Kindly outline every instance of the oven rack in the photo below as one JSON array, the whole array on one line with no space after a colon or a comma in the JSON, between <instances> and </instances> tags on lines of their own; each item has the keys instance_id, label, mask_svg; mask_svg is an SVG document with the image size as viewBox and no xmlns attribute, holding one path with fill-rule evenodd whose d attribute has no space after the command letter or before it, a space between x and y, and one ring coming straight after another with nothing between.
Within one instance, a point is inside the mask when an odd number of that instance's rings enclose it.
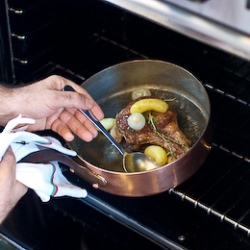
<instances>
[{"instance_id":1,"label":"oven rack","mask_svg":"<svg viewBox=\"0 0 250 250\"><path fill-rule=\"evenodd\" d=\"M249 238L250 234L250 209L248 205L249 204L250 186L250 167L249 148L246 143L246 151L236 145L221 144L215 136L212 146L212 153L216 150L218 155L223 155L221 159L221 164L225 163L223 170L224 172L217 171L219 175L211 182L207 181L210 185L200 191L200 193L193 194L191 189L199 189L203 186L198 184L210 174L206 173L202 178L202 180L192 183L193 179L189 180L187 184L170 190L170 193L175 195L183 201L189 202L196 208L203 210L206 214L215 216L220 222L229 224L236 230L242 230ZM249 123L249 118L247 115L250 109L250 105L248 101L237 97L221 89L215 87L210 84L203 84L211 97L211 102L213 102L213 95L223 96L232 103L236 103L242 108L239 112L242 119L238 121L245 123L243 125L235 126L235 130L241 130L245 132L245 136L249 141L249 135L248 131ZM225 183L224 194L222 191L218 193L221 183ZM218 128L216 117L222 113L218 111L218 115L214 115L215 120L214 127ZM223 210L218 204L223 202L227 203ZM243 137L239 137L239 141L244 145L245 141L244 142ZM205 195L210 202L203 202ZM219 157L217 155L211 163L214 163ZM209 168L214 164L210 164L207 166L209 171ZM225 108L223 108L222 112L227 112ZM223 159L229 158L231 159L227 161ZM228 200L232 200L230 204L228 204ZM224 137L230 135L224 134ZM211 196L216 196L216 198L212 198ZM227 183L230 179L231 183ZM232 128L230 132L234 131ZM239 151L235 150L237 147ZM215 109L212 110L216 113Z\"/></svg>"},{"instance_id":2,"label":"oven rack","mask_svg":"<svg viewBox=\"0 0 250 250\"><path fill-rule=\"evenodd\" d=\"M222 53L203 45L198 44L194 41L185 40L185 42L178 42L185 37L175 36L170 33L166 37L170 36L177 40L176 44L169 44L169 51L179 48L173 54L167 53L163 59L171 61L189 69L192 72L197 72L198 78L204 79L204 85L209 95L211 102L212 117L214 138L212 146L212 151L208 160L197 174L192 178L179 187L170 190L170 194L181 198L181 200L193 204L193 206L209 215L213 216L223 223L228 224L235 229L242 231L249 237L250 233L249 208L244 205L244 200L238 201L238 204L242 203L245 210L235 214L230 215L234 210L234 203L229 196L230 203L227 208L217 208L216 205L224 196L216 194L216 189L220 190L218 182L214 179L213 188L208 187L211 183L207 182L207 186L200 188L199 177L203 180L209 171L221 180L226 182L227 178L232 179L234 183L239 183L236 189L231 188L231 193L236 196L235 200L240 196L243 190L250 191L250 179L248 174L244 179L243 175L248 173L249 165L249 148L250 140L248 131L250 119L250 72L249 67L250 63L234 56ZM44 65L23 81L36 80L38 76L44 77L51 74L59 74L68 78L80 84L88 77L92 74L108 66L124 60L155 58L162 58L162 53L158 54L156 48L154 53L143 46L140 41L133 41L127 44L115 37L112 37L107 31L102 33L94 32L88 39L90 45L82 49L90 51L79 53L88 58L92 57L98 59L98 66L88 61L83 63L82 68L86 67L86 71L80 71L73 66L69 65L65 62L56 63L52 62ZM158 30L152 33L150 37L146 37L153 46L159 42L158 40L154 41L155 33L158 35L163 35L161 28L154 26L152 27ZM113 60L111 57L100 60L100 49L110 51L116 53ZM233 176L227 175L228 171L227 166L233 168L232 173L239 166L240 171ZM223 169L216 169L218 158ZM217 201L210 197L210 193L216 197L218 195ZM194 192L195 188L203 191L199 193ZM190 51L192 51L191 61L187 59L190 55ZM232 133L237 129L241 133ZM203 201L205 193L207 200ZM146 38L142 36L142 40ZM234 114L235 118L230 114ZM202 57L202 64L200 61ZM196 184L193 183L194 179Z\"/></svg>"},{"instance_id":3,"label":"oven rack","mask_svg":"<svg viewBox=\"0 0 250 250\"><path fill-rule=\"evenodd\" d=\"M170 189L168 193L180 198L182 202L187 202L192 204L194 208L204 212L209 216L213 216L219 219L220 222L228 224L236 230L240 230L249 237L250 235L250 208L245 205L250 203L243 199L249 194L250 199L250 161L248 156L230 149L214 141L212 144L212 150L207 161L196 174L183 184L178 187ZM48 72L45 74L59 74L68 78L80 84L85 80L85 77L80 74L76 73L72 70L58 64L50 63L40 70ZM209 94L217 95L222 95L229 100L236 102L240 105L249 108L250 106L247 102L228 93L220 89L214 87L210 84L204 84L205 87ZM231 202L226 209L217 209L216 207L220 202L232 195L235 196L235 202ZM94 199L88 201L82 200L99 211L101 207L94 207L101 202ZM238 213L232 213L235 215L230 215L239 204L244 204L245 210ZM224 164L223 169L216 169L217 165L213 167L213 162L217 160ZM209 187L209 181L206 187L203 181L207 178L211 178L211 176L216 176L216 177ZM221 188L225 190L225 194L215 191L220 188L221 182L226 186ZM204 196L209 197L207 201L203 201ZM116 211L116 209L111 206L111 210ZM114 221L115 220L121 221L113 216ZM227 167L229 161L231 165ZM228 161L223 160L229 158ZM197 194L197 190L200 190Z\"/></svg>"},{"instance_id":4,"label":"oven rack","mask_svg":"<svg viewBox=\"0 0 250 250\"><path fill-rule=\"evenodd\" d=\"M201 197L197 197L193 196L190 194L188 194L188 190L180 189L180 191L178 187L177 188L173 188L169 190L169 193L174 195L178 197L183 201L188 202L192 204L194 208L197 208L203 210L207 215L211 215L217 217L221 223L222 222L227 223L237 230L240 230L247 234L248 238L250 235L250 225L242 223L243 220L244 222L244 218L249 217L250 211L250 209L248 209L242 213L242 216L238 219L232 217L226 214L228 213L232 210L233 210L236 205L241 202L245 202L246 201L242 200L246 194L250 194L250 189L246 190L245 190L240 194L238 199L235 200L235 203L233 203L228 207L226 211L220 211L213 208L213 204L206 204L200 201ZM249 164L249 159L245 157L234 152L230 152L230 150L225 148L221 145L222 146L219 146L213 143L211 147L217 148L217 150L221 150L227 153L228 154L230 154L239 159L247 162L248 166ZM223 195L215 199L214 204L219 201L223 199ZM239 176L238 182L239 181L240 181L244 178L243 176ZM233 185L230 190L227 191L232 192L233 192ZM225 175L220 178L225 178L226 172ZM249 173L250 168L247 172Z\"/></svg>"}]
</instances>

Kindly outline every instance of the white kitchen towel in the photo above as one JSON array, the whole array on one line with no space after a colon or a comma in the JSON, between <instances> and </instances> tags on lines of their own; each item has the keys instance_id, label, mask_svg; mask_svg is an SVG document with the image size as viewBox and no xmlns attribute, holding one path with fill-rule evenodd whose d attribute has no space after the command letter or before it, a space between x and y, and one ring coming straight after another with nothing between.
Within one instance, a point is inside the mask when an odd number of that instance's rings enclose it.
<instances>
[{"instance_id":1,"label":"white kitchen towel","mask_svg":"<svg viewBox=\"0 0 250 250\"><path fill-rule=\"evenodd\" d=\"M29 118L25 118L20 115L8 123L0 135L0 162L9 145L11 146L16 158L17 165L16 170L16 179L28 187L34 190L44 203L45 202L49 201L51 196L56 197L65 196L69 196L77 198L85 198L87 195L87 191L70 183L61 172L61 169L57 161L41 164L43 163L17 163L22 159L29 154L43 149L44 148L51 148L60 152L71 156L75 156L76 152L63 147L59 141L52 137L44 137L30 132L24 131L29 126L26 124L34 124L34 120ZM17 129L15 128L19 125L24 125Z\"/></svg>"}]
</instances>

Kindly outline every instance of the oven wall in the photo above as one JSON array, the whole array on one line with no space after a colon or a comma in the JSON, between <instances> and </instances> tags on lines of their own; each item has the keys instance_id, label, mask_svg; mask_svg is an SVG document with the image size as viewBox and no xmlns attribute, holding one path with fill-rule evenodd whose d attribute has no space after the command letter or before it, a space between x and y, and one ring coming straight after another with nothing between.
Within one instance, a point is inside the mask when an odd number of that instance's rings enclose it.
<instances>
[{"instance_id":1,"label":"oven wall","mask_svg":"<svg viewBox=\"0 0 250 250\"><path fill-rule=\"evenodd\" d=\"M7 0L7 16L1 20L1 25L6 27L4 33L9 32L6 37L10 36L10 41L6 40L2 42L5 48L10 47L9 54L2 60L5 62L10 58L13 64L13 68L9 65L3 64L5 71L12 71L13 77L6 77L5 81L9 83L19 83L37 79L47 75L39 75L43 68L48 66L52 62L56 62L70 67L74 70L82 69L82 61L87 60L90 64L94 60L91 55L86 55L83 51L87 51L92 41L90 36L104 28L107 16L100 7L100 5L106 5L98 1L82 1L78 0L74 1L50 1L46 0L28 1L21 1ZM100 19L104 20L104 24Z\"/></svg>"},{"instance_id":2,"label":"oven wall","mask_svg":"<svg viewBox=\"0 0 250 250\"><path fill-rule=\"evenodd\" d=\"M76 0L50 1L46 0L34 1L20 1L8 0L12 61L14 66L13 71L8 62L5 68L15 76L5 79L9 82L25 82L44 77L51 72L47 70L49 63L58 63L73 71L86 77L108 66L122 61L145 58L160 59L176 63L188 69L198 77L202 76L202 80L208 82L222 82L226 80L221 78L221 64L226 64L233 55L227 54L189 38L121 10L101 1L84 1ZM104 47L95 50L95 46L99 40L103 41ZM218 58L215 62L210 59L218 54ZM7 63L9 56L3 60ZM114 48L120 52L115 54ZM4 42L7 47L8 40Z\"/></svg>"},{"instance_id":3,"label":"oven wall","mask_svg":"<svg viewBox=\"0 0 250 250\"><path fill-rule=\"evenodd\" d=\"M12 58L11 52L9 32L7 8L6 3L5 1L0 1L0 81L2 82L6 82L10 83L13 82L13 67L11 58Z\"/></svg>"}]
</instances>

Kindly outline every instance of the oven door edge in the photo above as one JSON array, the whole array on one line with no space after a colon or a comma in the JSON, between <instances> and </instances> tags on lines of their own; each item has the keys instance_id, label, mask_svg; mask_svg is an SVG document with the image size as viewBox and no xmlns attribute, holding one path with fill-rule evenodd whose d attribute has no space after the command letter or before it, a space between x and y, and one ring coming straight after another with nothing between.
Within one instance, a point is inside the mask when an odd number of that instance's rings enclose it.
<instances>
[{"instance_id":1,"label":"oven door edge","mask_svg":"<svg viewBox=\"0 0 250 250\"><path fill-rule=\"evenodd\" d=\"M248 60L250 59L250 36L239 31L230 28L226 26L205 18L194 13L164 1L154 0L149 1L139 0L102 0L105 2L110 3L116 6L150 20L163 26L169 28L186 36L190 37L206 44L214 46L214 47Z\"/></svg>"}]
</instances>

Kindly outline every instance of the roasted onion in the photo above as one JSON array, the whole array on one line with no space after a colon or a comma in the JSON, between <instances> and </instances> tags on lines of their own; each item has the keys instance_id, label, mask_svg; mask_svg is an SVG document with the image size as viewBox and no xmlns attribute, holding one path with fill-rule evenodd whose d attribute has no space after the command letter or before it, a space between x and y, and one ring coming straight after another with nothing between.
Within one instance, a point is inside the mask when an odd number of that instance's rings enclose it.
<instances>
[{"instance_id":1,"label":"roasted onion","mask_svg":"<svg viewBox=\"0 0 250 250\"><path fill-rule=\"evenodd\" d=\"M128 123L129 127L135 130L140 130L145 126L146 120L145 122L145 117L140 113L133 113L135 114L131 114L128 118Z\"/></svg>"},{"instance_id":2,"label":"roasted onion","mask_svg":"<svg viewBox=\"0 0 250 250\"><path fill-rule=\"evenodd\" d=\"M131 96L132 100L134 100L140 97L151 96L151 93L149 89L143 88L139 88L137 89L136 89L133 91Z\"/></svg>"}]
</instances>

